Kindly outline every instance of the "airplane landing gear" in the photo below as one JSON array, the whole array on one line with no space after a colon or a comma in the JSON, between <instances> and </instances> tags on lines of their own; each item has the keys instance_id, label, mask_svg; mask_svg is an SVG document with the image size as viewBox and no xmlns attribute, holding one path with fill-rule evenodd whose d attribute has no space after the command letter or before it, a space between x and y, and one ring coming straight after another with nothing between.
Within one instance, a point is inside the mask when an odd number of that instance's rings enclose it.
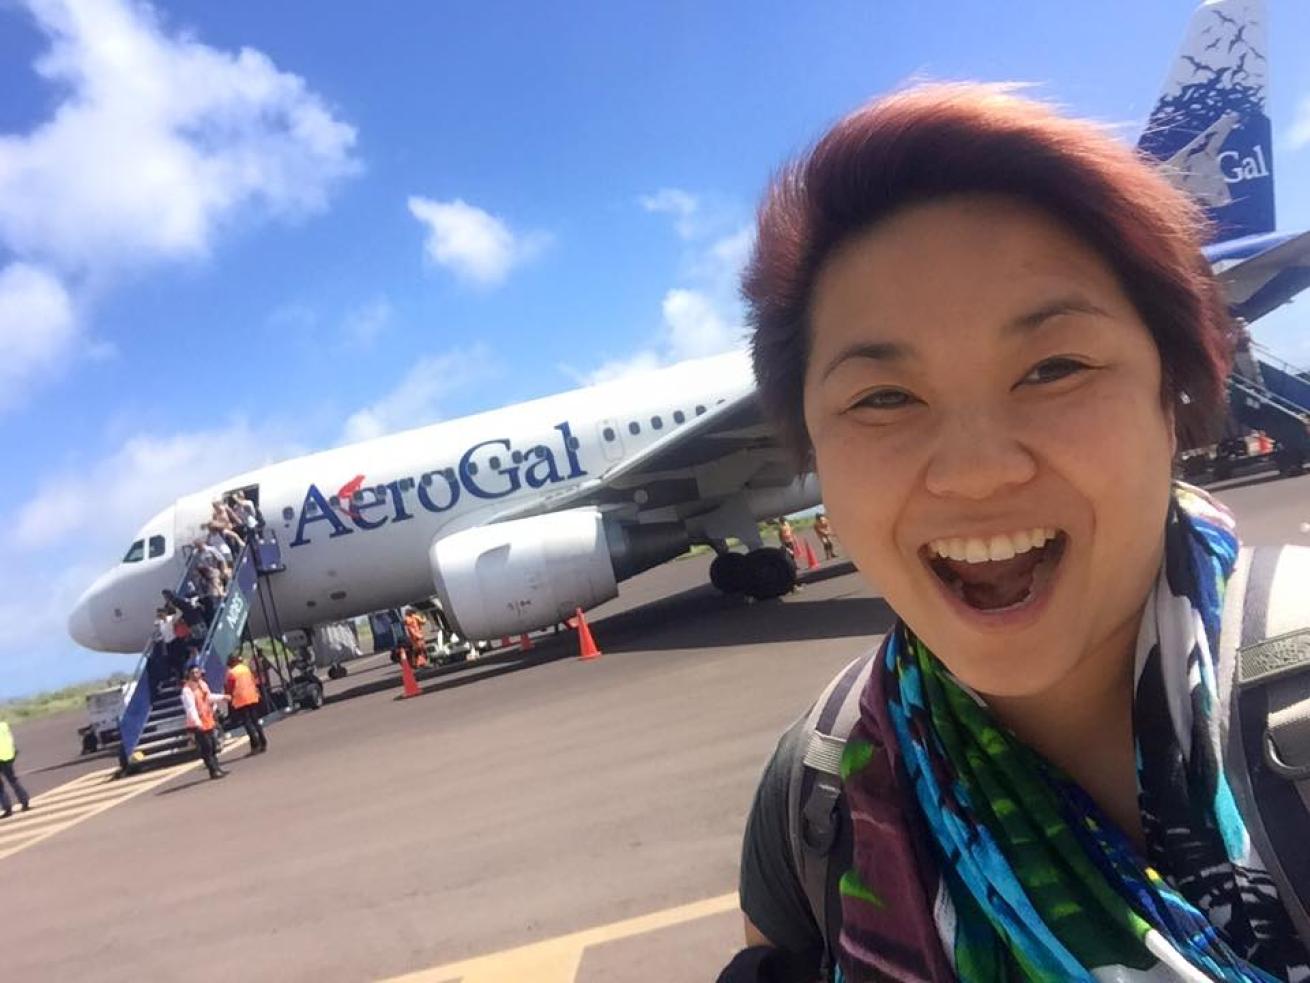
<instances>
[{"instance_id":1,"label":"airplane landing gear","mask_svg":"<svg viewBox=\"0 0 1310 983\"><path fill-rule=\"evenodd\" d=\"M745 594L759 600L783 596L794 588L796 580L796 568L789 554L780 548L766 547L744 553L724 552L717 555L710 568L710 580L715 587L726 594Z\"/></svg>"}]
</instances>

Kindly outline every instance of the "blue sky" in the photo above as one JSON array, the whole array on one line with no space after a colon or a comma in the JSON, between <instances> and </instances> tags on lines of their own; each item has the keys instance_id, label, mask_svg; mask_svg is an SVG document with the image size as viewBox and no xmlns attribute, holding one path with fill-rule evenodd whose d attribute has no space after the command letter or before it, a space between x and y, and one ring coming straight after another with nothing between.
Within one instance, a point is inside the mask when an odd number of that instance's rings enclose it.
<instances>
[{"instance_id":1,"label":"blue sky","mask_svg":"<svg viewBox=\"0 0 1310 983\"><path fill-rule=\"evenodd\" d=\"M181 493L266 460L569 388L579 381L720 350L740 336L734 277L749 246L749 215L769 173L847 109L912 77L1030 81L1073 112L1117 124L1132 141L1151 108L1193 7L1192 0L862 3L388 3L383 14L349 3L174 0L157 8L121 0L0 0L0 460L0 490L14 510L0 534L0 698L132 666L133 659L78 651L62 628L71 599L122 552L140 522ZM1310 225L1310 80L1310 4L1269 0L1279 226ZM1256 334L1288 358L1310 364L1310 309L1303 300L1261 321Z\"/></svg>"}]
</instances>

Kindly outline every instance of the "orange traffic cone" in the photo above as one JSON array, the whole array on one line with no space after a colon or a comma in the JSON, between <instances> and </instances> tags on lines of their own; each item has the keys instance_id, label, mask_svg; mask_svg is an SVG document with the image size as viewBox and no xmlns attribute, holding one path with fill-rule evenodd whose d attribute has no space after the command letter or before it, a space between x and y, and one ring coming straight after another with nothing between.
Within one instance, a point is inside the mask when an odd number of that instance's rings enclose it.
<instances>
[{"instance_id":1,"label":"orange traffic cone","mask_svg":"<svg viewBox=\"0 0 1310 983\"><path fill-rule=\"evenodd\" d=\"M598 658L602 655L594 640L581 609L577 608L575 616L575 620L579 638L580 648L579 659L584 660L590 660Z\"/></svg>"},{"instance_id":2,"label":"orange traffic cone","mask_svg":"<svg viewBox=\"0 0 1310 983\"><path fill-rule=\"evenodd\" d=\"M525 633L520 636L519 649L522 652L532 651L533 647L533 643L529 634Z\"/></svg>"},{"instance_id":3,"label":"orange traffic cone","mask_svg":"<svg viewBox=\"0 0 1310 983\"><path fill-rule=\"evenodd\" d=\"M402 653L400 663L403 682L403 698L408 698L421 695L421 691L418 686L414 672L410 664L407 654Z\"/></svg>"},{"instance_id":4,"label":"orange traffic cone","mask_svg":"<svg viewBox=\"0 0 1310 983\"><path fill-rule=\"evenodd\" d=\"M802 537L804 548L807 569L812 570L817 568L820 564L813 548L807 538Z\"/></svg>"}]
</instances>

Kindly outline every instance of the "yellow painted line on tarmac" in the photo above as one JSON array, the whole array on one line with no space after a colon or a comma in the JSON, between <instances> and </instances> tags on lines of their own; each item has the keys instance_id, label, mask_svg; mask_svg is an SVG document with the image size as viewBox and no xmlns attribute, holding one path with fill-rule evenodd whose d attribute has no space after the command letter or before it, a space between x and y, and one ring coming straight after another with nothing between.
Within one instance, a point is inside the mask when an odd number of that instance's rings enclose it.
<instances>
[{"instance_id":1,"label":"yellow painted line on tarmac","mask_svg":"<svg viewBox=\"0 0 1310 983\"><path fill-rule=\"evenodd\" d=\"M80 777L32 798L30 812L14 811L12 817L0 821L0 861L31 847L181 775L200 767L204 763L199 759L115 781L109 781L117 768L102 769ZM219 757L248 743L248 739L243 736L226 742Z\"/></svg>"},{"instance_id":2,"label":"yellow painted line on tarmac","mask_svg":"<svg viewBox=\"0 0 1310 983\"><path fill-rule=\"evenodd\" d=\"M527 945L392 978L388 983L519 983L530 980L534 983L574 983L586 949L592 946L654 931L739 909L736 892Z\"/></svg>"}]
</instances>

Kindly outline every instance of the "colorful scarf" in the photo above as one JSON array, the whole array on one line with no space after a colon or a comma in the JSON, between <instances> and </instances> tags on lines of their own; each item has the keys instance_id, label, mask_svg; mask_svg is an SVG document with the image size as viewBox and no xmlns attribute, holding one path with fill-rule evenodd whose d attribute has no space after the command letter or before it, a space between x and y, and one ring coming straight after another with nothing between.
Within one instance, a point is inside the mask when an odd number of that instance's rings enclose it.
<instances>
[{"instance_id":1,"label":"colorful scarf","mask_svg":"<svg viewBox=\"0 0 1310 983\"><path fill-rule=\"evenodd\" d=\"M856 833L852 868L841 881L843 929L838 964L845 983L886 977L886 934L874 931L890 906L916 892L902 883L880 883L878 855L889 848L870 831L896 828L888 822L886 775L868 764L883 741L896 744L917 807L903 810L917 829L921 893L951 970L962 980L1184 980L1261 981L1310 979L1310 965L1264 866L1252 847L1225 772L1220 732L1229 712L1230 681L1217 673L1220 612L1238 547L1231 516L1204 493L1179 484L1169 513L1164 562L1146 607L1138 639L1133 713L1140 803L1147 847L1145 859L1079 787L998 724L981 700L964 688L902 622L887 635L876 669L884 674L866 694L844 761L846 795ZM870 705L869 693L882 693L882 706ZM941 965L938 953L919 966Z\"/></svg>"}]
</instances>

